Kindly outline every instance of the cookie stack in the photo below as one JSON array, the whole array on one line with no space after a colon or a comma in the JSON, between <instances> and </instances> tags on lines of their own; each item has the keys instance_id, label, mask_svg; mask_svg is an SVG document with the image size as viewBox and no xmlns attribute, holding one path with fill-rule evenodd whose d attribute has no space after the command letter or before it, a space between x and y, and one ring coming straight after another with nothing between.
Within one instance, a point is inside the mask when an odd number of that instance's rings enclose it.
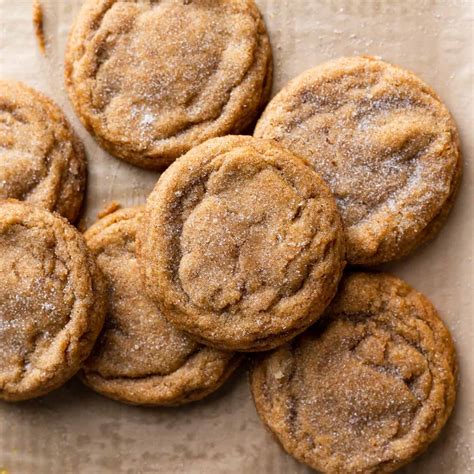
<instances>
[{"instance_id":1,"label":"cookie stack","mask_svg":"<svg viewBox=\"0 0 474 474\"><path fill-rule=\"evenodd\" d=\"M289 83L266 107L255 128L254 136L237 135L251 130L270 96L272 72L271 48L262 18L252 0L199 2L185 1L139 2L86 0L71 32L66 55L66 83L72 103L83 124L109 153L144 168L165 169L144 207L111 211L82 235L68 222L77 219L84 193L86 164L83 148L61 111L49 99L19 83L0 81L0 256L0 399L21 400L49 393L77 372L86 385L109 398L140 405L176 405L204 398L223 384L248 352L251 388L258 414L288 453L322 473L392 472L422 452L441 430L455 403L456 362L451 337L429 301L397 277L360 270L404 257L438 233L453 203L462 173L458 133L449 112L429 86L408 71L370 57L343 58L311 69Z\"/></svg>"}]
</instances>

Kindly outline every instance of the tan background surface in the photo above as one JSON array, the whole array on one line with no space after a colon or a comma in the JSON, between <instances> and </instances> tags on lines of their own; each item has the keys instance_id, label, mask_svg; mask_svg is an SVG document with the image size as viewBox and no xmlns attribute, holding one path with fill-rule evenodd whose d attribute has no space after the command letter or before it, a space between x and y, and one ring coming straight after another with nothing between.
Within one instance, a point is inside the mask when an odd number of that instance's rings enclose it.
<instances>
[{"instance_id":1,"label":"tan background surface","mask_svg":"<svg viewBox=\"0 0 474 474\"><path fill-rule=\"evenodd\" d=\"M378 55L415 71L439 93L453 113L460 127L465 161L463 185L452 215L438 238L411 258L389 268L432 299L452 332L458 349L461 373L457 408L441 437L428 452L402 472L406 474L470 473L474 462L472 453L474 442L474 382L473 293L474 187L473 15L474 3L470 1L370 0L258 0L271 35L275 58L275 93L288 80L304 70L325 60L343 55L362 54ZM0 404L0 473L19 474L120 473L247 473L278 474L310 472L283 453L260 424L249 395L245 372L243 368L222 390L208 400L179 409L147 409L124 406L96 395L74 380L44 399L14 405ZM31 24L31 0L0 0L0 76L22 80L52 96L65 109L88 148L90 177L86 216L88 223L94 222L97 211L113 198L126 205L142 203L159 175L134 168L109 156L97 146L75 119L62 85L62 57L66 34L81 0L43 0L48 45L46 58L39 55Z\"/></svg>"}]
</instances>

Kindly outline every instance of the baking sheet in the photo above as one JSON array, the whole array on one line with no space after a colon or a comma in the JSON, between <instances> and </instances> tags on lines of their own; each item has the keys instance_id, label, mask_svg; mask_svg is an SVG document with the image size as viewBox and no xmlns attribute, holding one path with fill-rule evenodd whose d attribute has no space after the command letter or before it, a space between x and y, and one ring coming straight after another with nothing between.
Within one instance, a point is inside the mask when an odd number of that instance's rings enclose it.
<instances>
[{"instance_id":1,"label":"baking sheet","mask_svg":"<svg viewBox=\"0 0 474 474\"><path fill-rule=\"evenodd\" d=\"M470 473L474 462L472 452L474 444L474 386L473 301L474 199L473 154L474 150L473 31L474 1L408 0L257 0L270 32L275 58L274 94L293 76L321 62L343 55L366 54L375 55L413 70L437 91L451 110L460 128L465 164L461 191L449 220L437 239L404 262L386 267L424 293L434 302L453 334L458 352L460 367L459 397L455 411L438 441L421 457L401 472L408 474ZM251 400L244 367L223 389L206 400L179 409L149 409L121 405L93 393L74 380L43 399L17 404L0 404L0 474L138 473L242 473L279 474L312 472L284 454L259 422ZM109 201L116 200L125 206L143 203L159 174L138 169L111 157L99 148L75 118L63 87L62 58L68 29L81 4L81 0L41 0L45 16L46 56L41 56L34 37L32 23L32 0L0 0L0 76L24 81L53 97L63 108L86 144L89 160L89 186L85 218L88 224L95 221L97 212Z\"/></svg>"}]
</instances>

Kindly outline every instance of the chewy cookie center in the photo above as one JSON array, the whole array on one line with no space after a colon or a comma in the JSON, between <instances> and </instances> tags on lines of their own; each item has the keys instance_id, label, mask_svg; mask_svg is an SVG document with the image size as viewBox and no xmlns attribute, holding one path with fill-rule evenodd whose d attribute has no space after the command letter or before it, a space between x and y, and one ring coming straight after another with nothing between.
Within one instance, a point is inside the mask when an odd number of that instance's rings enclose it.
<instances>
[{"instance_id":1,"label":"chewy cookie center","mask_svg":"<svg viewBox=\"0 0 474 474\"><path fill-rule=\"evenodd\" d=\"M305 94L305 105L311 112L303 124L292 129L292 135L284 138L292 143L290 147L308 157L317 171L328 182L334 194L346 226L355 226L376 214L398 206L420 187L424 189L424 200L419 200L420 212L430 201L435 191L444 192L442 175L429 174L429 170L436 167L432 154L438 131L435 117L430 115L427 107L413 99L388 88L383 89L379 86L356 89L346 93L347 97L342 101L337 96L330 112L326 112L319 102L324 99L318 95ZM341 86L337 83L332 85L336 90ZM315 132L307 136L307 129Z\"/></svg>"},{"instance_id":2,"label":"chewy cookie center","mask_svg":"<svg viewBox=\"0 0 474 474\"><path fill-rule=\"evenodd\" d=\"M320 216L316 210L316 199L302 195L298 189L284 177L280 170L255 158L249 149L246 159L228 154L218 170L214 171L207 183L205 195L192 211L184 223L181 239L181 260L179 266L179 276L182 287L194 305L206 310L236 312L243 307L252 314L267 310L282 298L290 296L300 289L308 276L313 259L310 249L318 229Z\"/></svg>"},{"instance_id":3,"label":"chewy cookie center","mask_svg":"<svg viewBox=\"0 0 474 474\"><path fill-rule=\"evenodd\" d=\"M17 225L10 227L7 231L0 234L0 252L2 256L0 271L0 382L6 383L19 381L27 368L41 366L41 357L49 350L54 339L67 323L73 301L69 286L68 269L58 256L55 247L55 238L52 232L44 229L32 228Z\"/></svg>"},{"instance_id":4,"label":"chewy cookie center","mask_svg":"<svg viewBox=\"0 0 474 474\"><path fill-rule=\"evenodd\" d=\"M408 435L412 429L418 413L429 394L433 382L426 360L421 352L408 341L373 321L368 324L351 322L343 319L330 324L321 338L307 340L296 354L292 393L296 394L294 400L297 416L294 422L313 434L314 443L344 454L349 459L365 453L381 456L387 454L390 444Z\"/></svg>"},{"instance_id":5,"label":"chewy cookie center","mask_svg":"<svg viewBox=\"0 0 474 474\"><path fill-rule=\"evenodd\" d=\"M105 13L84 57L101 52L96 56L94 77L90 78L92 90L92 103L96 113L104 114L109 134L122 133L125 125L127 141L142 149L156 140L166 139L199 123L213 120L219 116L228 100L231 92L243 79L254 60L254 51L257 47L255 37L251 34L257 28L253 18L219 2L214 7L194 3L161 1L148 3L117 2Z\"/></svg>"}]
</instances>

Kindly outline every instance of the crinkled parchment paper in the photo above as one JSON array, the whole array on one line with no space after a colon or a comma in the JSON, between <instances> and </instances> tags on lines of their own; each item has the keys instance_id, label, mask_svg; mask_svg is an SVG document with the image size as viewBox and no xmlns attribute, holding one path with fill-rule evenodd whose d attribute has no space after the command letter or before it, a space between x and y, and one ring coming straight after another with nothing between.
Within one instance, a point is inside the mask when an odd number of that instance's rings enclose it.
<instances>
[{"instance_id":1,"label":"crinkled parchment paper","mask_svg":"<svg viewBox=\"0 0 474 474\"><path fill-rule=\"evenodd\" d=\"M473 151L474 132L473 71L473 1L431 0L258 0L271 35L275 59L274 94L291 78L306 69L326 60L343 55L364 54L375 55L413 70L437 91L451 110L460 128L465 162L462 188L451 216L438 238L409 259L388 268L424 293L434 302L453 334L459 355L460 369L459 397L455 412L438 441L423 455L402 472L425 474L464 474L472 470L474 400L473 277L474 206ZM177 409L147 409L122 405L95 394L75 380L41 400L17 404L0 404L0 473L16 474L123 473L248 473L269 474L306 473L310 471L282 452L258 420L248 389L245 370L243 368L224 388L207 400ZM86 218L88 224L93 222L98 211L112 199L127 206L142 203L158 178L158 174L138 169L111 157L99 148L75 118L63 87L62 70L64 45L73 18L80 6L81 0L42 0L47 54L41 57L32 28L32 0L0 0L0 76L21 80L46 92L62 106L86 144L90 173Z\"/></svg>"}]
</instances>

